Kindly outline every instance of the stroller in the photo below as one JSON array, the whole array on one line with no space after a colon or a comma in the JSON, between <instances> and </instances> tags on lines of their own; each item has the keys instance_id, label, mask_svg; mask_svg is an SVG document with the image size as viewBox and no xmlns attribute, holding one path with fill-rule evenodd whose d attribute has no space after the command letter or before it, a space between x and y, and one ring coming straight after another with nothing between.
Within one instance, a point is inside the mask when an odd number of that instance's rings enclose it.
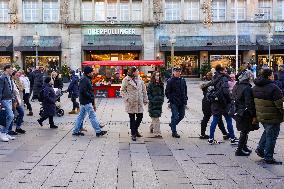
<instances>
[{"instance_id":1,"label":"stroller","mask_svg":"<svg viewBox=\"0 0 284 189\"><path fill-rule=\"evenodd\" d=\"M64 116L64 110L61 108L60 103L59 101L58 103L58 99L63 95L63 92L59 89L54 89L56 96L57 100L56 101L56 114L59 118L60 117ZM39 113L40 116L43 117L44 113L43 107L41 107Z\"/></svg>"}]
</instances>

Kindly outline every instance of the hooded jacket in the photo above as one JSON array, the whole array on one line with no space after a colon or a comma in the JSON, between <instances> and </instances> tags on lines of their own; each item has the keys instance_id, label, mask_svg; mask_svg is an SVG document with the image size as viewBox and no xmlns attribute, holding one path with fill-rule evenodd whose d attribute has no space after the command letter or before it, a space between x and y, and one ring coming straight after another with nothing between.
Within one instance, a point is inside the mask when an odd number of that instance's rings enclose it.
<instances>
[{"instance_id":1,"label":"hooded jacket","mask_svg":"<svg viewBox=\"0 0 284 189\"><path fill-rule=\"evenodd\" d=\"M179 106L186 105L187 105L188 96L187 95L187 87L185 79L176 77L173 77L167 81L167 83L165 93L167 98L171 104L175 104Z\"/></svg>"},{"instance_id":2,"label":"hooded jacket","mask_svg":"<svg viewBox=\"0 0 284 189\"><path fill-rule=\"evenodd\" d=\"M256 108L256 114L258 121L262 123L273 124L278 124L282 122L283 122L283 94L279 88L279 87L274 84L273 81L266 79L262 77L258 77L254 82L256 86L254 87L253 88L253 92L254 100Z\"/></svg>"}]
</instances>

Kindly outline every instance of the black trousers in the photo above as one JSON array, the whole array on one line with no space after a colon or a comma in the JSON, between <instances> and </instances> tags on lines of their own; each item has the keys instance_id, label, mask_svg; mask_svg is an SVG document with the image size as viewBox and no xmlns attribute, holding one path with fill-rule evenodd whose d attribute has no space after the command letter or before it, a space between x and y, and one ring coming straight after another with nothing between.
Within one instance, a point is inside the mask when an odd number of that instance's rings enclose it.
<instances>
[{"instance_id":1,"label":"black trousers","mask_svg":"<svg viewBox=\"0 0 284 189\"><path fill-rule=\"evenodd\" d=\"M23 98L24 103L27 105L27 109L31 112L32 112L32 107L29 100L30 96L30 94L28 93L24 93Z\"/></svg>"},{"instance_id":2,"label":"black trousers","mask_svg":"<svg viewBox=\"0 0 284 189\"><path fill-rule=\"evenodd\" d=\"M39 119L41 123L42 122L45 121L47 119L49 119L49 122L50 126L54 126L54 123L53 116L44 116Z\"/></svg>"},{"instance_id":3,"label":"black trousers","mask_svg":"<svg viewBox=\"0 0 284 189\"><path fill-rule=\"evenodd\" d=\"M76 108L79 109L79 104L76 100L78 99L74 97L71 97L71 100L73 104L73 109L71 110L75 110Z\"/></svg>"},{"instance_id":4,"label":"black trousers","mask_svg":"<svg viewBox=\"0 0 284 189\"><path fill-rule=\"evenodd\" d=\"M239 150L239 151L244 149L245 147L246 149L247 144L249 131L245 130L240 132L240 136L237 150Z\"/></svg>"},{"instance_id":5,"label":"black trousers","mask_svg":"<svg viewBox=\"0 0 284 189\"><path fill-rule=\"evenodd\" d=\"M130 123L131 135L133 135L133 136L137 134L138 130L139 127L142 121L143 117L143 113L130 114L129 112Z\"/></svg>"},{"instance_id":6,"label":"black trousers","mask_svg":"<svg viewBox=\"0 0 284 189\"><path fill-rule=\"evenodd\" d=\"M211 112L212 111L208 112L203 111L204 116L202 120L201 121L201 135L205 135L206 130L207 126L208 123L212 115L211 116ZM222 119L219 119L218 126L218 127L221 131L223 135L227 135L228 134L225 127Z\"/></svg>"}]
</instances>

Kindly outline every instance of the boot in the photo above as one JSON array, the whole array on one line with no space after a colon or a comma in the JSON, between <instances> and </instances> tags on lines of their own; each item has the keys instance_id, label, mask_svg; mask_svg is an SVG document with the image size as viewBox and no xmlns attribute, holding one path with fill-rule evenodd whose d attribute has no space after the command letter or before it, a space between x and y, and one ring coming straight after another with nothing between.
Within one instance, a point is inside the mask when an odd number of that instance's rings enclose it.
<instances>
[{"instance_id":1,"label":"boot","mask_svg":"<svg viewBox=\"0 0 284 189\"><path fill-rule=\"evenodd\" d=\"M172 132L172 137L175 138L180 138L180 136L181 135L177 134L177 132L173 133Z\"/></svg>"},{"instance_id":2,"label":"boot","mask_svg":"<svg viewBox=\"0 0 284 189\"><path fill-rule=\"evenodd\" d=\"M74 110L73 110L68 113L70 114L76 114L78 112Z\"/></svg>"},{"instance_id":3,"label":"boot","mask_svg":"<svg viewBox=\"0 0 284 189\"><path fill-rule=\"evenodd\" d=\"M242 149L237 149L235 153L235 156L248 156L251 154L247 152L246 152Z\"/></svg>"}]
</instances>

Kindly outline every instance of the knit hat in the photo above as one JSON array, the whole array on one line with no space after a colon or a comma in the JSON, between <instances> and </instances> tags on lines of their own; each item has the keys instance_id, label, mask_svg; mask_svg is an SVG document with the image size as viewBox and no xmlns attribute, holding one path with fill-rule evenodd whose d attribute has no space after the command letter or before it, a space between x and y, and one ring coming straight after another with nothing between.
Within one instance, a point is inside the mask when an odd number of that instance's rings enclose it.
<instances>
[{"instance_id":1,"label":"knit hat","mask_svg":"<svg viewBox=\"0 0 284 189\"><path fill-rule=\"evenodd\" d=\"M49 83L51 81L51 77L46 77L44 81L45 83Z\"/></svg>"},{"instance_id":2,"label":"knit hat","mask_svg":"<svg viewBox=\"0 0 284 189\"><path fill-rule=\"evenodd\" d=\"M92 73L93 72L93 68L88 66L84 68L84 74L87 74L85 75Z\"/></svg>"},{"instance_id":3,"label":"knit hat","mask_svg":"<svg viewBox=\"0 0 284 189\"><path fill-rule=\"evenodd\" d=\"M238 78L239 82L246 81L244 80L249 80L253 77L253 73L249 70L247 70L241 74Z\"/></svg>"}]
</instances>

